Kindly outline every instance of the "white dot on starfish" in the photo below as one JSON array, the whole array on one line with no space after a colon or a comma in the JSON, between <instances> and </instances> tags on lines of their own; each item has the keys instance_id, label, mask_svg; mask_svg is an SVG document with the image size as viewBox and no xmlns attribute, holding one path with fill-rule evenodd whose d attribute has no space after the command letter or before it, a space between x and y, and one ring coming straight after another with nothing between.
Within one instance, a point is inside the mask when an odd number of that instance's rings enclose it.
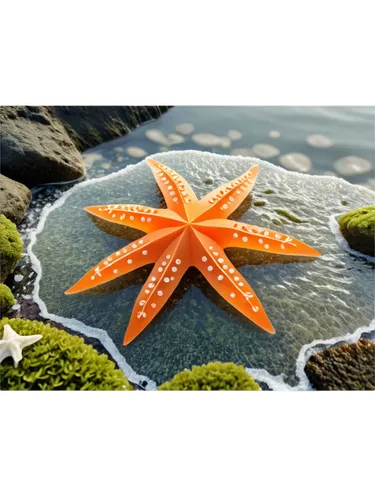
<instances>
[{"instance_id":1,"label":"white dot on starfish","mask_svg":"<svg viewBox=\"0 0 375 500\"><path fill-rule=\"evenodd\" d=\"M154 283L157 279L156 277L151 277L151 279Z\"/></svg>"},{"instance_id":2,"label":"white dot on starfish","mask_svg":"<svg viewBox=\"0 0 375 500\"><path fill-rule=\"evenodd\" d=\"M143 224L146 220L145 217L141 217L141 221Z\"/></svg>"},{"instance_id":3,"label":"white dot on starfish","mask_svg":"<svg viewBox=\"0 0 375 500\"><path fill-rule=\"evenodd\" d=\"M168 277L165 277L164 280L164 282L168 283L170 280Z\"/></svg>"},{"instance_id":4,"label":"white dot on starfish","mask_svg":"<svg viewBox=\"0 0 375 500\"><path fill-rule=\"evenodd\" d=\"M118 269L114 269L113 272L115 274L119 273L118 272Z\"/></svg>"},{"instance_id":5,"label":"white dot on starfish","mask_svg":"<svg viewBox=\"0 0 375 500\"><path fill-rule=\"evenodd\" d=\"M223 280L224 276L223 275L219 275L218 278L219 281Z\"/></svg>"},{"instance_id":6,"label":"white dot on starfish","mask_svg":"<svg viewBox=\"0 0 375 500\"><path fill-rule=\"evenodd\" d=\"M162 272L163 270L163 268L162 267L158 267L158 272Z\"/></svg>"},{"instance_id":7,"label":"white dot on starfish","mask_svg":"<svg viewBox=\"0 0 375 500\"><path fill-rule=\"evenodd\" d=\"M225 270L229 269L228 268L228 267L225 263L223 266L224 271Z\"/></svg>"},{"instance_id":8,"label":"white dot on starfish","mask_svg":"<svg viewBox=\"0 0 375 500\"><path fill-rule=\"evenodd\" d=\"M93 275L92 277L91 275L91 280L94 280L95 279L95 275Z\"/></svg>"},{"instance_id":9,"label":"white dot on starfish","mask_svg":"<svg viewBox=\"0 0 375 500\"><path fill-rule=\"evenodd\" d=\"M168 260L170 259L170 255L168 254L166 257L167 261Z\"/></svg>"},{"instance_id":10,"label":"white dot on starfish","mask_svg":"<svg viewBox=\"0 0 375 500\"><path fill-rule=\"evenodd\" d=\"M134 249L138 247L137 246L136 244L132 244L132 248Z\"/></svg>"},{"instance_id":11,"label":"white dot on starfish","mask_svg":"<svg viewBox=\"0 0 375 500\"><path fill-rule=\"evenodd\" d=\"M213 266L208 266L207 269L208 271L212 271L213 270Z\"/></svg>"},{"instance_id":12,"label":"white dot on starfish","mask_svg":"<svg viewBox=\"0 0 375 500\"><path fill-rule=\"evenodd\" d=\"M145 300L141 300L139 304L141 306L143 306L145 304Z\"/></svg>"},{"instance_id":13,"label":"white dot on starfish","mask_svg":"<svg viewBox=\"0 0 375 500\"><path fill-rule=\"evenodd\" d=\"M132 264L133 260L132 262L132 259L128 259L127 262L128 264Z\"/></svg>"},{"instance_id":14,"label":"white dot on starfish","mask_svg":"<svg viewBox=\"0 0 375 500\"><path fill-rule=\"evenodd\" d=\"M239 277L235 276L237 277L234 277L234 280L237 281L239 280Z\"/></svg>"},{"instance_id":15,"label":"white dot on starfish","mask_svg":"<svg viewBox=\"0 0 375 500\"><path fill-rule=\"evenodd\" d=\"M175 263L178 265L182 264L181 263L181 260L180 259L176 259Z\"/></svg>"},{"instance_id":16,"label":"white dot on starfish","mask_svg":"<svg viewBox=\"0 0 375 500\"><path fill-rule=\"evenodd\" d=\"M202 257L202 262L206 262L207 261L207 257L205 256Z\"/></svg>"},{"instance_id":17,"label":"white dot on starfish","mask_svg":"<svg viewBox=\"0 0 375 500\"><path fill-rule=\"evenodd\" d=\"M231 298L234 298L235 297L235 293L232 292L230 295Z\"/></svg>"},{"instance_id":18,"label":"white dot on starfish","mask_svg":"<svg viewBox=\"0 0 375 500\"><path fill-rule=\"evenodd\" d=\"M134 216L130 216L130 220L134 220Z\"/></svg>"},{"instance_id":19,"label":"white dot on starfish","mask_svg":"<svg viewBox=\"0 0 375 500\"><path fill-rule=\"evenodd\" d=\"M209 250L213 250L213 247L211 246L209 246Z\"/></svg>"},{"instance_id":20,"label":"white dot on starfish","mask_svg":"<svg viewBox=\"0 0 375 500\"><path fill-rule=\"evenodd\" d=\"M158 296L162 296L163 294L163 293L160 289L157 293Z\"/></svg>"},{"instance_id":21,"label":"white dot on starfish","mask_svg":"<svg viewBox=\"0 0 375 500\"><path fill-rule=\"evenodd\" d=\"M243 242L247 242L248 240L248 238L246 237L244 237L242 238Z\"/></svg>"},{"instance_id":22,"label":"white dot on starfish","mask_svg":"<svg viewBox=\"0 0 375 500\"><path fill-rule=\"evenodd\" d=\"M263 244L263 239L260 239L257 241L261 244Z\"/></svg>"},{"instance_id":23,"label":"white dot on starfish","mask_svg":"<svg viewBox=\"0 0 375 500\"><path fill-rule=\"evenodd\" d=\"M235 272L234 268L230 268L229 271L229 273L233 274Z\"/></svg>"},{"instance_id":24,"label":"white dot on starfish","mask_svg":"<svg viewBox=\"0 0 375 500\"><path fill-rule=\"evenodd\" d=\"M155 287L154 283L149 283L148 287L150 288L154 288Z\"/></svg>"},{"instance_id":25,"label":"white dot on starfish","mask_svg":"<svg viewBox=\"0 0 375 500\"><path fill-rule=\"evenodd\" d=\"M280 239L281 237L281 235L277 233L275 233L275 237L276 239Z\"/></svg>"},{"instance_id":26,"label":"white dot on starfish","mask_svg":"<svg viewBox=\"0 0 375 500\"><path fill-rule=\"evenodd\" d=\"M150 223L152 220L151 216L150 218L149 216L147 219L147 223L148 221Z\"/></svg>"},{"instance_id":27,"label":"white dot on starfish","mask_svg":"<svg viewBox=\"0 0 375 500\"><path fill-rule=\"evenodd\" d=\"M223 258L219 258L218 261L219 263L223 263L224 261L224 259Z\"/></svg>"},{"instance_id":28,"label":"white dot on starfish","mask_svg":"<svg viewBox=\"0 0 375 500\"><path fill-rule=\"evenodd\" d=\"M269 249L269 245L267 244L265 244L264 247L265 249Z\"/></svg>"},{"instance_id":29,"label":"white dot on starfish","mask_svg":"<svg viewBox=\"0 0 375 500\"><path fill-rule=\"evenodd\" d=\"M243 282L240 282L237 284L241 287L243 287Z\"/></svg>"},{"instance_id":30,"label":"white dot on starfish","mask_svg":"<svg viewBox=\"0 0 375 500\"><path fill-rule=\"evenodd\" d=\"M234 233L233 236L234 238L238 238L238 233Z\"/></svg>"},{"instance_id":31,"label":"white dot on starfish","mask_svg":"<svg viewBox=\"0 0 375 500\"><path fill-rule=\"evenodd\" d=\"M285 249L285 245L282 244L281 247L281 249Z\"/></svg>"},{"instance_id":32,"label":"white dot on starfish","mask_svg":"<svg viewBox=\"0 0 375 500\"><path fill-rule=\"evenodd\" d=\"M156 308L156 304L154 303L152 303L151 306L152 308Z\"/></svg>"},{"instance_id":33,"label":"white dot on starfish","mask_svg":"<svg viewBox=\"0 0 375 500\"><path fill-rule=\"evenodd\" d=\"M177 268L175 267L173 267L171 268L172 272L177 272Z\"/></svg>"}]
</instances>

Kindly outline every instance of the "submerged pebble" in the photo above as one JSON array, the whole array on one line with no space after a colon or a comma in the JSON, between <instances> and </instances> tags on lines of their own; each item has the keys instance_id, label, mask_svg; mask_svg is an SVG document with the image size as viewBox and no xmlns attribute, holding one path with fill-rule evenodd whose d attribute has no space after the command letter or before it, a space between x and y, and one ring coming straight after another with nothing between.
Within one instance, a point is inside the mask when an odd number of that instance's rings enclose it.
<instances>
[{"instance_id":1,"label":"submerged pebble","mask_svg":"<svg viewBox=\"0 0 375 500\"><path fill-rule=\"evenodd\" d=\"M194 125L190 123L183 123L176 126L176 131L181 134L186 135L192 134L194 130Z\"/></svg>"},{"instance_id":2,"label":"submerged pebble","mask_svg":"<svg viewBox=\"0 0 375 500\"><path fill-rule=\"evenodd\" d=\"M243 136L243 135L240 131L231 129L232 130L229 130L227 134L229 138L233 141L241 139Z\"/></svg>"},{"instance_id":3,"label":"submerged pebble","mask_svg":"<svg viewBox=\"0 0 375 500\"><path fill-rule=\"evenodd\" d=\"M370 161L364 158L359 157L355 156L346 156L335 161L333 166L336 171L341 175L346 176L352 176L360 174L369 173L372 169L372 165Z\"/></svg>"},{"instance_id":4,"label":"submerged pebble","mask_svg":"<svg viewBox=\"0 0 375 500\"><path fill-rule=\"evenodd\" d=\"M333 142L331 138L328 137L323 135L315 134L316 135L311 135L306 138L307 143L312 146L318 148L328 148L333 146Z\"/></svg>"},{"instance_id":5,"label":"submerged pebble","mask_svg":"<svg viewBox=\"0 0 375 500\"><path fill-rule=\"evenodd\" d=\"M229 137L221 137L214 134L208 133L203 133L201 134L196 134L192 136L192 140L197 144L204 147L214 147L216 146L224 148L230 147L231 141Z\"/></svg>"},{"instance_id":6,"label":"submerged pebble","mask_svg":"<svg viewBox=\"0 0 375 500\"><path fill-rule=\"evenodd\" d=\"M274 146L273 145L260 143L253 146L252 150L253 149L255 156L266 159L266 158L270 158L279 155L280 153L279 149L278 149Z\"/></svg>"},{"instance_id":7,"label":"submerged pebble","mask_svg":"<svg viewBox=\"0 0 375 500\"><path fill-rule=\"evenodd\" d=\"M132 157L136 158L140 158L146 156L147 154L147 152L143 149L139 147L128 147L126 150L127 154Z\"/></svg>"},{"instance_id":8,"label":"submerged pebble","mask_svg":"<svg viewBox=\"0 0 375 500\"><path fill-rule=\"evenodd\" d=\"M312 163L310 159L306 155L299 153L291 153L280 156L280 162L283 166L289 170L304 173L306 173L310 171L312 167Z\"/></svg>"}]
</instances>

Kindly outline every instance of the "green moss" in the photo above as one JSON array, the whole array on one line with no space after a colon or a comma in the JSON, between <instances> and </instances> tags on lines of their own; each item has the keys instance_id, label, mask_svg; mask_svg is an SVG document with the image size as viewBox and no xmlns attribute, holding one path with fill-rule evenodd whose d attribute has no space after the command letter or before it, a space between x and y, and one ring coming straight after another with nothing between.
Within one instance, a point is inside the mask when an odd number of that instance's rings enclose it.
<instances>
[{"instance_id":1,"label":"green moss","mask_svg":"<svg viewBox=\"0 0 375 500\"><path fill-rule=\"evenodd\" d=\"M365 254L373 256L375 255L374 243L375 235L375 206L369 206L357 209L356 209L345 214L339 217L338 221L342 235L344 236L351 248Z\"/></svg>"},{"instance_id":2,"label":"green moss","mask_svg":"<svg viewBox=\"0 0 375 500\"><path fill-rule=\"evenodd\" d=\"M20 335L30 335L41 334L43 338L23 350L23 358L16 369L11 357L7 358L0 364L0 381L2 390L132 390L133 388L123 374L105 354L100 354L91 346L84 343L83 339L69 334L65 331L56 329L37 321L4 318L0 322L0 338L2 338L4 325L9 324Z\"/></svg>"},{"instance_id":3,"label":"green moss","mask_svg":"<svg viewBox=\"0 0 375 500\"><path fill-rule=\"evenodd\" d=\"M263 206L267 203L264 201L257 201L253 203L254 206L259 207Z\"/></svg>"},{"instance_id":4,"label":"green moss","mask_svg":"<svg viewBox=\"0 0 375 500\"><path fill-rule=\"evenodd\" d=\"M282 209L276 209L275 212L279 215L283 216L289 220L296 223L303 223L303 221L294 215L290 213L286 210Z\"/></svg>"},{"instance_id":5,"label":"green moss","mask_svg":"<svg viewBox=\"0 0 375 500\"><path fill-rule=\"evenodd\" d=\"M247 373L243 366L239 366L233 363L210 362L206 365L198 366L193 366L192 370L185 370L177 374L170 382L166 382L159 387L158 390L191 390L260 390L259 385Z\"/></svg>"},{"instance_id":6,"label":"green moss","mask_svg":"<svg viewBox=\"0 0 375 500\"><path fill-rule=\"evenodd\" d=\"M211 185L213 182L213 180L211 179L205 179L203 182L208 185Z\"/></svg>"},{"instance_id":7,"label":"green moss","mask_svg":"<svg viewBox=\"0 0 375 500\"><path fill-rule=\"evenodd\" d=\"M5 313L14 305L15 301L14 297L9 287L3 284L0 284L0 312L1 316Z\"/></svg>"},{"instance_id":8,"label":"green moss","mask_svg":"<svg viewBox=\"0 0 375 500\"><path fill-rule=\"evenodd\" d=\"M262 192L265 194L272 194L275 192L273 190L269 189L266 190Z\"/></svg>"},{"instance_id":9,"label":"green moss","mask_svg":"<svg viewBox=\"0 0 375 500\"><path fill-rule=\"evenodd\" d=\"M375 390L374 368L375 362L375 343L369 340L363 339L351 345L344 344L339 347L326 349L319 353L312 356L306 364L305 371L313 387L319 390Z\"/></svg>"},{"instance_id":10,"label":"green moss","mask_svg":"<svg viewBox=\"0 0 375 500\"><path fill-rule=\"evenodd\" d=\"M15 224L8 219L2 214L0 214L0 245L1 271L0 282L4 282L7 276L12 273L22 256L23 244Z\"/></svg>"},{"instance_id":11,"label":"green moss","mask_svg":"<svg viewBox=\"0 0 375 500\"><path fill-rule=\"evenodd\" d=\"M344 200L342 200L341 203L343 206L346 206L350 203L348 201Z\"/></svg>"}]
</instances>

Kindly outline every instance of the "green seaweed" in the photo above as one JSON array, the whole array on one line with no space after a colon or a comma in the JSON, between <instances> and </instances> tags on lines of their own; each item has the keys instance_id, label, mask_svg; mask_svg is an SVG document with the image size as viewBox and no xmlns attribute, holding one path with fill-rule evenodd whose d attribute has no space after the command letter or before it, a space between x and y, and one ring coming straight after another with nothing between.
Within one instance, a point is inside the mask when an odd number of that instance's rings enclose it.
<instances>
[{"instance_id":1,"label":"green seaweed","mask_svg":"<svg viewBox=\"0 0 375 500\"><path fill-rule=\"evenodd\" d=\"M263 206L267 203L264 201L257 201L253 203L254 206L259 207Z\"/></svg>"},{"instance_id":2,"label":"green seaweed","mask_svg":"<svg viewBox=\"0 0 375 500\"><path fill-rule=\"evenodd\" d=\"M85 344L82 338L71 335L64 331L56 329L37 321L3 318L0 322L0 335L2 339L4 326L8 324L20 335L34 335L39 334L43 337L34 344L24 349L22 359L16 369L11 357L5 359L0 366L1 390L134 390L124 375L105 354L99 354L91 345Z\"/></svg>"},{"instance_id":3,"label":"green seaweed","mask_svg":"<svg viewBox=\"0 0 375 500\"><path fill-rule=\"evenodd\" d=\"M166 382L159 386L157 390L172 390L183 391L205 390L209 391L214 390L252 390L256 391L261 390L259 386L246 371L243 366L239 366L233 363L210 362L206 365L198 366L193 366L192 370L185 370L177 374L170 382ZM219 343L224 343L224 338L216 338Z\"/></svg>"},{"instance_id":4,"label":"green seaweed","mask_svg":"<svg viewBox=\"0 0 375 500\"><path fill-rule=\"evenodd\" d=\"M262 192L265 194L272 194L275 192L273 190L269 189L266 190Z\"/></svg>"},{"instance_id":5,"label":"green seaweed","mask_svg":"<svg viewBox=\"0 0 375 500\"><path fill-rule=\"evenodd\" d=\"M14 305L15 301L14 297L9 287L4 284L0 284L0 314L2 315L7 312L10 308L10 307Z\"/></svg>"},{"instance_id":6,"label":"green seaweed","mask_svg":"<svg viewBox=\"0 0 375 500\"><path fill-rule=\"evenodd\" d=\"M1 276L1 283L5 280L8 275L12 273L22 256L23 244L15 224L8 219L4 214L0 214L0 238Z\"/></svg>"},{"instance_id":7,"label":"green seaweed","mask_svg":"<svg viewBox=\"0 0 375 500\"><path fill-rule=\"evenodd\" d=\"M275 209L275 212L279 215L286 217L289 221L297 223L302 223L305 221L303 221L297 217L286 210L282 209Z\"/></svg>"}]
</instances>

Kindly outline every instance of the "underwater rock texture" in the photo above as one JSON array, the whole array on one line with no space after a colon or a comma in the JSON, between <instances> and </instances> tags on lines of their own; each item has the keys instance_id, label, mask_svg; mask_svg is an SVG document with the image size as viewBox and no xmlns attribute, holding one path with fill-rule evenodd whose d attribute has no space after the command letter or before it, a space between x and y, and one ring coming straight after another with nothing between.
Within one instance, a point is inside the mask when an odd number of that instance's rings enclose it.
<instances>
[{"instance_id":1,"label":"underwater rock texture","mask_svg":"<svg viewBox=\"0 0 375 500\"><path fill-rule=\"evenodd\" d=\"M1 174L0 175L0 214L4 214L7 218L16 224L19 224L23 219L32 197L30 190L24 185L9 178Z\"/></svg>"},{"instance_id":2,"label":"underwater rock texture","mask_svg":"<svg viewBox=\"0 0 375 500\"><path fill-rule=\"evenodd\" d=\"M340 228L342 234L352 249L371 256L375 256L375 206L368 206L353 210L339 217L338 221Z\"/></svg>"},{"instance_id":3,"label":"underwater rock texture","mask_svg":"<svg viewBox=\"0 0 375 500\"><path fill-rule=\"evenodd\" d=\"M1 261L0 270L0 283L4 282L8 275L12 273L22 256L23 245L20 236L14 223L9 220L2 214L0 214L0 257Z\"/></svg>"},{"instance_id":4,"label":"underwater rock texture","mask_svg":"<svg viewBox=\"0 0 375 500\"><path fill-rule=\"evenodd\" d=\"M319 390L375 390L375 343L369 340L361 339L356 343L348 345L344 344L339 347L325 349L325 350L312 356L306 364L305 371L313 387Z\"/></svg>"},{"instance_id":5,"label":"underwater rock texture","mask_svg":"<svg viewBox=\"0 0 375 500\"><path fill-rule=\"evenodd\" d=\"M142 123L158 117L172 106L54 106L53 109L56 116L62 123L79 151L82 151L101 143L128 133Z\"/></svg>"},{"instance_id":6,"label":"underwater rock texture","mask_svg":"<svg viewBox=\"0 0 375 500\"><path fill-rule=\"evenodd\" d=\"M50 108L39 106L5 106L0 108L1 134L1 165L3 174L30 187L44 183L76 180L83 176L85 172L83 161L81 156L62 125L54 115Z\"/></svg>"},{"instance_id":7,"label":"underwater rock texture","mask_svg":"<svg viewBox=\"0 0 375 500\"><path fill-rule=\"evenodd\" d=\"M374 193L336 178L311 176L290 172L260 160L189 151L158 154L154 157L184 176L199 197L248 170L251 165L259 164L261 168L251 199L262 198L267 190L267 203L263 206L252 206L250 198L233 214L238 220L287 233L322 252L322 257L314 260L283 259L267 254L229 249L228 253L257 294L276 330L276 335L268 335L222 300L195 269L189 270L166 306L143 333L126 347L122 346L123 337L137 296L150 268L112 282L113 286L82 295L65 296L64 292L101 259L128 243L129 233L120 231L115 238L111 227L107 233L102 231L82 208L86 206L114 203L134 203L158 208L163 205L152 174L144 161L101 179L91 180L76 186L63 196L43 217L32 249L34 266L42 266L42 275L37 287L43 315L53 314L56 319L83 332L110 340L108 345L118 360L122 355L134 371L155 380L159 384L168 380L183 369L213 361L232 362L251 368L265 369L272 375L283 375L287 383L296 385L295 366L301 347L315 340L332 338L368 325L374 316L374 272L371 264L342 251L329 227L329 216L342 213L342 200L346 200L351 208L374 203ZM292 215L300 221L295 222L280 213L280 209ZM213 179L212 186L204 183L207 178Z\"/></svg>"}]
</instances>

